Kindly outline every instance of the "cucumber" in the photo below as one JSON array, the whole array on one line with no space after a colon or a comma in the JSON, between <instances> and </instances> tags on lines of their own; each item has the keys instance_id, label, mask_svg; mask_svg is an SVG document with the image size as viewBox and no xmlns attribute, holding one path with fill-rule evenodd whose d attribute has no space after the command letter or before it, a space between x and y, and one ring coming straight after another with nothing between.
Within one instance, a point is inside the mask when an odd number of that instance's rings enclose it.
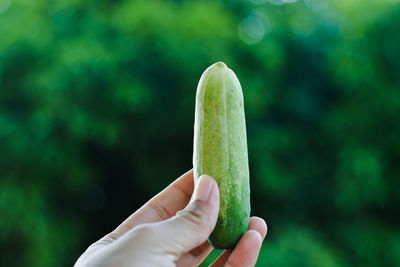
<instances>
[{"instance_id":1,"label":"cucumber","mask_svg":"<svg viewBox=\"0 0 400 267\"><path fill-rule=\"evenodd\" d=\"M241 237L248 229L250 210L250 197L249 174L246 129L242 89L239 81L234 72L222 62L217 62L205 70L201 77L197 88L195 114L193 164L195 183L203 173L211 176L217 181L220 192L220 208L217 223L209 238L210 243L217 249L233 249Z\"/></svg>"}]
</instances>

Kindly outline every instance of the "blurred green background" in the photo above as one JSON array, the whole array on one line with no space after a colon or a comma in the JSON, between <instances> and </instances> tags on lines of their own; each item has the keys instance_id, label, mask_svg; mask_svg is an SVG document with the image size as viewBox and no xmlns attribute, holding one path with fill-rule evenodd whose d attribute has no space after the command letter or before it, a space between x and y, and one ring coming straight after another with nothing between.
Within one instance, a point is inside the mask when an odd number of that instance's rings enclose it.
<instances>
[{"instance_id":1,"label":"blurred green background","mask_svg":"<svg viewBox=\"0 0 400 267\"><path fill-rule=\"evenodd\" d=\"M192 152L195 90L200 76L207 66L221 60L236 72L243 86L247 123L252 196L252 213L266 219L270 229L256 266L400 266L400 193L400 118L400 0L254 0L250 1L128 0L0 0L0 266L71 266L88 245L109 232L156 193L192 167ZM216 256L216 251L207 261Z\"/></svg>"}]
</instances>

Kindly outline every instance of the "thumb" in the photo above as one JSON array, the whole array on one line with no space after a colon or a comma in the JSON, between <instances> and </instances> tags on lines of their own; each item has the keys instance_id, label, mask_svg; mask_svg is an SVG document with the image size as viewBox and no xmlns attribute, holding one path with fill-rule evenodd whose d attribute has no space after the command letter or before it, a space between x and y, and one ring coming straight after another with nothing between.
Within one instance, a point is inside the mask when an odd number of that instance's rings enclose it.
<instances>
[{"instance_id":1,"label":"thumb","mask_svg":"<svg viewBox=\"0 0 400 267\"><path fill-rule=\"evenodd\" d=\"M161 234L159 237L162 244L166 246L169 250L174 248L174 252L178 254L188 251L202 244L208 238L215 226L217 220L219 208L219 193L218 186L215 180L209 176L203 174L196 184L192 197L189 203L184 209L180 211L173 217L157 225L156 228L160 227L157 232Z\"/></svg>"}]
</instances>

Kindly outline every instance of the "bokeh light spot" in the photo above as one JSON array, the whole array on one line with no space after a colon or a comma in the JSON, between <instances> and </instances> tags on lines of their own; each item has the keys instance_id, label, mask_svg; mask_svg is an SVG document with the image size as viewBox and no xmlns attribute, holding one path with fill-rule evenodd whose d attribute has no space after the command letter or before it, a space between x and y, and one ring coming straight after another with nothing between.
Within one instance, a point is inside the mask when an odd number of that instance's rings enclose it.
<instances>
[{"instance_id":1,"label":"bokeh light spot","mask_svg":"<svg viewBox=\"0 0 400 267\"><path fill-rule=\"evenodd\" d=\"M0 14L4 13L8 10L11 5L11 0L0 0Z\"/></svg>"},{"instance_id":2,"label":"bokeh light spot","mask_svg":"<svg viewBox=\"0 0 400 267\"><path fill-rule=\"evenodd\" d=\"M269 0L270 3L274 5L282 5L288 3L293 3L298 1L296 0Z\"/></svg>"},{"instance_id":3,"label":"bokeh light spot","mask_svg":"<svg viewBox=\"0 0 400 267\"><path fill-rule=\"evenodd\" d=\"M240 23L238 29L239 38L244 42L248 44L255 44L261 41L264 36L272 30L272 22L266 14L260 12L254 11L244 18Z\"/></svg>"},{"instance_id":4,"label":"bokeh light spot","mask_svg":"<svg viewBox=\"0 0 400 267\"><path fill-rule=\"evenodd\" d=\"M329 4L329 2L328 1L310 0L304 0L306 6L315 12L319 12L328 8Z\"/></svg>"}]
</instances>

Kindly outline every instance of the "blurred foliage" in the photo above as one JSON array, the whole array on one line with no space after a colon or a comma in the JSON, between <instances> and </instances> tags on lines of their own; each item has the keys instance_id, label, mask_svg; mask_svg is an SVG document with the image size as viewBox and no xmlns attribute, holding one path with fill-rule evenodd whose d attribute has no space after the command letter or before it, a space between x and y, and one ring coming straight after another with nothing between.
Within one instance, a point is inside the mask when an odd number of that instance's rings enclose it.
<instances>
[{"instance_id":1,"label":"blurred foliage","mask_svg":"<svg viewBox=\"0 0 400 267\"><path fill-rule=\"evenodd\" d=\"M71 266L88 245L110 231L131 213L191 166L195 91L200 75L209 64L222 60L235 71L243 86L247 121L252 193L252 212L268 220L269 233L261 252L258 266L400 266L399 166L400 152L400 1L396 0L254 0L250 1L128 0L59 0L0 0L0 266Z\"/></svg>"}]
</instances>

